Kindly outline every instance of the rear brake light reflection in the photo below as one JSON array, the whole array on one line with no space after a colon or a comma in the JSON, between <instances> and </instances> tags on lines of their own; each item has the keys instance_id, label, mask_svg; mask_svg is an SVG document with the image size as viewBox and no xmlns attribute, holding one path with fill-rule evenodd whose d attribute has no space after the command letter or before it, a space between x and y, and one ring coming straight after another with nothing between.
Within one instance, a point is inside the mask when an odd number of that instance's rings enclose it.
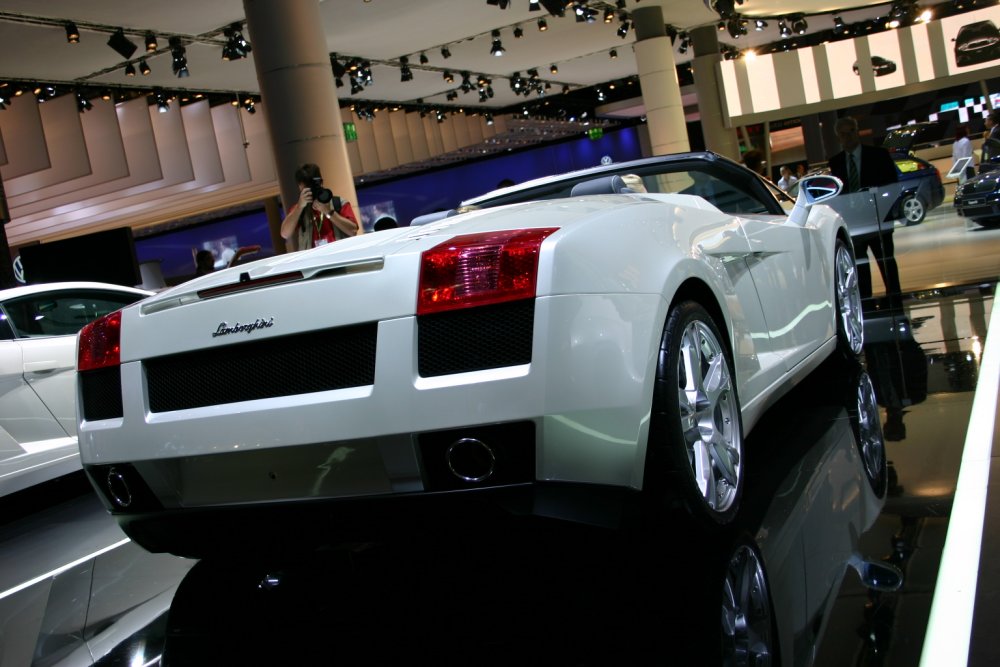
<instances>
[{"instance_id":1,"label":"rear brake light reflection","mask_svg":"<svg viewBox=\"0 0 1000 667\"><path fill-rule=\"evenodd\" d=\"M542 228L480 233L457 236L422 253L417 309L417 314L422 315L466 307L486 305L535 297L539 250L543 241L559 228Z\"/></svg>"}]
</instances>

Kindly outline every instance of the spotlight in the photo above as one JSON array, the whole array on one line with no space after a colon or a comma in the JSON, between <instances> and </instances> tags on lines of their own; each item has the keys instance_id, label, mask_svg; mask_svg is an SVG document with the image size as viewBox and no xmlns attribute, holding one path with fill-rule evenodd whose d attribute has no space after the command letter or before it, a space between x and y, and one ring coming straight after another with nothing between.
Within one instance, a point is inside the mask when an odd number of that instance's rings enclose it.
<instances>
[{"instance_id":1,"label":"spotlight","mask_svg":"<svg viewBox=\"0 0 1000 667\"><path fill-rule=\"evenodd\" d=\"M840 36L846 32L846 28L845 24L843 20L839 15L834 18L834 26L833 31L835 35Z\"/></svg>"},{"instance_id":2,"label":"spotlight","mask_svg":"<svg viewBox=\"0 0 1000 667\"><path fill-rule=\"evenodd\" d=\"M419 57L419 61L421 65L425 65L428 64L429 60L425 53L423 52L422 51Z\"/></svg>"},{"instance_id":3,"label":"spotlight","mask_svg":"<svg viewBox=\"0 0 1000 667\"><path fill-rule=\"evenodd\" d=\"M494 123L494 119L492 114L488 112L485 115L485 121L488 126L492 126Z\"/></svg>"},{"instance_id":4,"label":"spotlight","mask_svg":"<svg viewBox=\"0 0 1000 667\"><path fill-rule=\"evenodd\" d=\"M248 113L252 115L256 113L255 103L253 99L248 97L244 101L242 105L244 110Z\"/></svg>"},{"instance_id":5,"label":"spotlight","mask_svg":"<svg viewBox=\"0 0 1000 667\"><path fill-rule=\"evenodd\" d=\"M442 46L440 52L441 54L444 59L447 59L451 57L451 53L448 47L446 46Z\"/></svg>"},{"instance_id":6,"label":"spotlight","mask_svg":"<svg viewBox=\"0 0 1000 667\"><path fill-rule=\"evenodd\" d=\"M187 66L186 53L186 47L184 47L179 37L173 36L169 40L172 57L172 69L174 74L179 78L184 78L189 76L189 71Z\"/></svg>"},{"instance_id":7,"label":"spotlight","mask_svg":"<svg viewBox=\"0 0 1000 667\"><path fill-rule=\"evenodd\" d=\"M126 76L133 77L136 75L136 70L132 63L128 62L125 68L124 72Z\"/></svg>"},{"instance_id":8,"label":"spotlight","mask_svg":"<svg viewBox=\"0 0 1000 667\"><path fill-rule=\"evenodd\" d=\"M91 110L93 107L92 103L80 92L78 90L75 95L77 104L78 110L81 113Z\"/></svg>"},{"instance_id":9,"label":"spotlight","mask_svg":"<svg viewBox=\"0 0 1000 667\"><path fill-rule=\"evenodd\" d=\"M442 75L443 79L446 83L450 84L454 83L454 78L453 74L449 71L445 71Z\"/></svg>"},{"instance_id":10,"label":"spotlight","mask_svg":"<svg viewBox=\"0 0 1000 667\"><path fill-rule=\"evenodd\" d=\"M490 50L491 55L498 57L502 56L506 50L503 46L500 37L500 31L495 29L491 31L492 43Z\"/></svg>"},{"instance_id":11,"label":"spotlight","mask_svg":"<svg viewBox=\"0 0 1000 667\"><path fill-rule=\"evenodd\" d=\"M407 82L413 80L413 75L409 65L409 61L407 56L401 56L399 60L400 64L400 78L401 82Z\"/></svg>"},{"instance_id":12,"label":"spotlight","mask_svg":"<svg viewBox=\"0 0 1000 667\"><path fill-rule=\"evenodd\" d=\"M529 0L529 11L540 11L541 9L539 2L539 0Z\"/></svg>"},{"instance_id":13,"label":"spotlight","mask_svg":"<svg viewBox=\"0 0 1000 667\"><path fill-rule=\"evenodd\" d=\"M792 33L790 28L786 24L784 19L779 19L778 23L779 33L782 38L786 38L790 37Z\"/></svg>"},{"instance_id":14,"label":"spotlight","mask_svg":"<svg viewBox=\"0 0 1000 667\"><path fill-rule=\"evenodd\" d=\"M554 75L558 74L559 70L557 64L553 63L550 67L550 73Z\"/></svg>"},{"instance_id":15,"label":"spotlight","mask_svg":"<svg viewBox=\"0 0 1000 667\"><path fill-rule=\"evenodd\" d=\"M150 32L146 32L144 40L147 53L151 53L156 51L158 47L157 39L154 33Z\"/></svg>"},{"instance_id":16,"label":"spotlight","mask_svg":"<svg viewBox=\"0 0 1000 667\"><path fill-rule=\"evenodd\" d=\"M630 25L628 21L623 21L619 27L617 31L618 36L624 39L627 35Z\"/></svg>"},{"instance_id":17,"label":"spotlight","mask_svg":"<svg viewBox=\"0 0 1000 667\"><path fill-rule=\"evenodd\" d=\"M768 25L767 21L763 19L756 19L754 23L755 23L755 30L760 31L764 30Z\"/></svg>"},{"instance_id":18,"label":"spotlight","mask_svg":"<svg viewBox=\"0 0 1000 667\"><path fill-rule=\"evenodd\" d=\"M513 35L515 39L519 39L523 37L523 31L521 27L520 26L516 26L513 31Z\"/></svg>"},{"instance_id":19,"label":"spotlight","mask_svg":"<svg viewBox=\"0 0 1000 667\"><path fill-rule=\"evenodd\" d=\"M118 28L109 38L107 44L126 59L129 59L137 49L137 45L126 37L122 28Z\"/></svg>"},{"instance_id":20,"label":"spotlight","mask_svg":"<svg viewBox=\"0 0 1000 667\"><path fill-rule=\"evenodd\" d=\"M222 55L223 60L235 60L245 58L252 49L251 45L246 41L241 32L241 27L239 23L234 23L224 30L227 41L223 48Z\"/></svg>"},{"instance_id":21,"label":"spotlight","mask_svg":"<svg viewBox=\"0 0 1000 667\"><path fill-rule=\"evenodd\" d=\"M735 39L747 34L746 28L739 19L739 18L735 16L727 20L727 30L731 37Z\"/></svg>"},{"instance_id":22,"label":"spotlight","mask_svg":"<svg viewBox=\"0 0 1000 667\"><path fill-rule=\"evenodd\" d=\"M717 30L721 32L722 31L726 30L726 23L725 21L721 21L717 23Z\"/></svg>"},{"instance_id":23,"label":"spotlight","mask_svg":"<svg viewBox=\"0 0 1000 667\"><path fill-rule=\"evenodd\" d=\"M548 30L547 22L545 18L539 18L537 21L538 30L543 32Z\"/></svg>"},{"instance_id":24,"label":"spotlight","mask_svg":"<svg viewBox=\"0 0 1000 667\"><path fill-rule=\"evenodd\" d=\"M609 53L610 60L611 59L617 59L618 55L616 49L611 49Z\"/></svg>"},{"instance_id":25,"label":"spotlight","mask_svg":"<svg viewBox=\"0 0 1000 667\"><path fill-rule=\"evenodd\" d=\"M626 0L616 0L616 7L619 9L625 9L626 7Z\"/></svg>"},{"instance_id":26,"label":"spotlight","mask_svg":"<svg viewBox=\"0 0 1000 667\"><path fill-rule=\"evenodd\" d=\"M602 89L598 88L596 92L597 94L597 100L601 102L605 101L606 99L605 93Z\"/></svg>"},{"instance_id":27,"label":"spotlight","mask_svg":"<svg viewBox=\"0 0 1000 667\"><path fill-rule=\"evenodd\" d=\"M159 113L165 113L169 111L169 99L161 89L155 89L153 95Z\"/></svg>"},{"instance_id":28,"label":"spotlight","mask_svg":"<svg viewBox=\"0 0 1000 667\"><path fill-rule=\"evenodd\" d=\"M80 39L80 34L75 23L71 21L67 21L65 24L66 38L68 43L73 44L79 43Z\"/></svg>"},{"instance_id":29,"label":"spotlight","mask_svg":"<svg viewBox=\"0 0 1000 667\"><path fill-rule=\"evenodd\" d=\"M808 24L804 16L800 15L793 19L791 27L793 31L797 34L801 35L805 34L808 29Z\"/></svg>"},{"instance_id":30,"label":"spotlight","mask_svg":"<svg viewBox=\"0 0 1000 667\"><path fill-rule=\"evenodd\" d=\"M359 93L363 91L363 87L356 77L352 76L350 77L351 87L351 94L354 95Z\"/></svg>"},{"instance_id":31,"label":"spotlight","mask_svg":"<svg viewBox=\"0 0 1000 667\"><path fill-rule=\"evenodd\" d=\"M605 10L604 21L606 24L610 24L613 20L615 15L614 9L609 8Z\"/></svg>"}]
</instances>

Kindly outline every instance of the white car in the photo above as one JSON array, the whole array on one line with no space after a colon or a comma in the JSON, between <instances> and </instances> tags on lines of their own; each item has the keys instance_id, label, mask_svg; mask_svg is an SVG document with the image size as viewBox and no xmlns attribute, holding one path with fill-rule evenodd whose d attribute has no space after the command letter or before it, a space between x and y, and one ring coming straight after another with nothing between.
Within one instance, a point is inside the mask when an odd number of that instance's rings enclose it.
<instances>
[{"instance_id":1,"label":"white car","mask_svg":"<svg viewBox=\"0 0 1000 667\"><path fill-rule=\"evenodd\" d=\"M839 347L860 353L863 329L850 235L842 219L821 203L838 194L841 183L828 175L806 179L791 215L743 166L709 153L658 158L658 171L644 171L648 193L624 192L618 175L581 183L570 197L468 212L417 227L390 230L218 272L166 291L86 327L79 336L80 447L85 469L128 534L146 548L195 556L239 544L283 541L306 533L344 530L356 520L362 528L436 512L437 504L462 512L494 503L512 511L583 519L589 508L606 515L610 503L639 492L652 499L678 494L709 525L733 520L744 484L743 439L768 405Z\"/></svg>"},{"instance_id":2,"label":"white car","mask_svg":"<svg viewBox=\"0 0 1000 667\"><path fill-rule=\"evenodd\" d=\"M0 291L0 497L80 469L76 432L76 335L79 329L93 320L150 295L148 291L110 284L87 282L65 282L24 286Z\"/></svg>"}]
</instances>

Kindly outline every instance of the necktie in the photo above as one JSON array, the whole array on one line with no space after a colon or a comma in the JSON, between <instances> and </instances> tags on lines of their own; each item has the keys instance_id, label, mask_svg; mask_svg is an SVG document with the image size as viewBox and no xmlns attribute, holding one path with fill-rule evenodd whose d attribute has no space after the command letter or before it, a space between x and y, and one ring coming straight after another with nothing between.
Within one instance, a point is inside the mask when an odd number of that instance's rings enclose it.
<instances>
[{"instance_id":1,"label":"necktie","mask_svg":"<svg viewBox=\"0 0 1000 667\"><path fill-rule=\"evenodd\" d=\"M848 192L857 192L860 188L860 180L858 171L853 153L847 153L848 163Z\"/></svg>"}]
</instances>

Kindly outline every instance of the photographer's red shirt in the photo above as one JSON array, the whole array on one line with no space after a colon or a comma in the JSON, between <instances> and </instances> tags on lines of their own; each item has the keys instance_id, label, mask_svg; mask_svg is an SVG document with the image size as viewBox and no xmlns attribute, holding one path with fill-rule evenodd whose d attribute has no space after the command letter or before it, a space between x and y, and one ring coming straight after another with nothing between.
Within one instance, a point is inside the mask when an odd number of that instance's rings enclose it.
<instances>
[{"instance_id":1,"label":"photographer's red shirt","mask_svg":"<svg viewBox=\"0 0 1000 667\"><path fill-rule=\"evenodd\" d=\"M313 208L312 248L334 242L336 238L334 226L332 220L329 216L321 214ZM341 205L340 215L358 224L352 208L349 202L343 201Z\"/></svg>"}]
</instances>

